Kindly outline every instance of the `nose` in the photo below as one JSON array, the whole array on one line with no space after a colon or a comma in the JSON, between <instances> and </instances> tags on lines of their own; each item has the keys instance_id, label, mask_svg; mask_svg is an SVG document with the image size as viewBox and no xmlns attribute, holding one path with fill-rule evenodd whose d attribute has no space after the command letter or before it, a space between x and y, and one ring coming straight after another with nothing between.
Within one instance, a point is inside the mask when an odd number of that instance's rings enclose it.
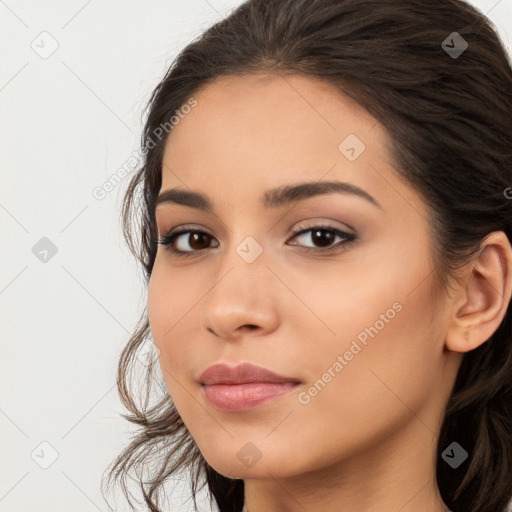
<instances>
[{"instance_id":1,"label":"nose","mask_svg":"<svg viewBox=\"0 0 512 512\"><path fill-rule=\"evenodd\" d=\"M279 326L278 304L279 300L278 293L279 281L267 267L262 256L252 263L247 263L235 253L234 257L227 258L228 264L222 266L223 270L219 275L211 290L207 295L202 307L202 326L215 336L224 338L228 340L234 340L249 334L261 336L272 332Z\"/></svg>"}]
</instances>

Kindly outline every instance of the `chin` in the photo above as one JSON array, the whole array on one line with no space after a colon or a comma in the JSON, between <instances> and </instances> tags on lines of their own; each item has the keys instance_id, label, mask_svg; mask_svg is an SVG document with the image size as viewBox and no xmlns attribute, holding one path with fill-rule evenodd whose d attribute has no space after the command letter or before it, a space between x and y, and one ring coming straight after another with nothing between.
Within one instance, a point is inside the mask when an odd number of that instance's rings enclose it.
<instances>
[{"instance_id":1,"label":"chin","mask_svg":"<svg viewBox=\"0 0 512 512\"><path fill-rule=\"evenodd\" d=\"M289 467L282 463L286 458L280 454L275 452L269 457L260 452L258 454L253 444L249 442L243 448L232 453L223 453L223 457L219 457L217 453L212 457L203 456L207 462L215 471L228 478L235 479L267 479L270 477L281 478L293 476L301 471L296 467ZM286 457L289 461L291 457Z\"/></svg>"}]
</instances>

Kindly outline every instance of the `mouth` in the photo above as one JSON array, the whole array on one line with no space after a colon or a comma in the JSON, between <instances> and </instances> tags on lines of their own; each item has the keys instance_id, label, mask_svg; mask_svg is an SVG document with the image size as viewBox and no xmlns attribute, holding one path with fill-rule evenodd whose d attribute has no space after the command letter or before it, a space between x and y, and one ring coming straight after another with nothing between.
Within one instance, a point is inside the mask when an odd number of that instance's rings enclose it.
<instances>
[{"instance_id":1,"label":"mouth","mask_svg":"<svg viewBox=\"0 0 512 512\"><path fill-rule=\"evenodd\" d=\"M291 391L299 385L299 383L287 382L274 383L272 382L253 382L241 384L222 384L202 385L202 391L203 395L210 405L221 411L242 411L252 409L283 396Z\"/></svg>"},{"instance_id":2,"label":"mouth","mask_svg":"<svg viewBox=\"0 0 512 512\"><path fill-rule=\"evenodd\" d=\"M302 383L299 379L280 375L265 368L249 363L245 363L232 367L222 362L209 367L206 371L201 374L197 381L201 386L201 391L204 397L210 405L219 410L226 411L239 411L248 410L283 396L293 390Z\"/></svg>"}]
</instances>

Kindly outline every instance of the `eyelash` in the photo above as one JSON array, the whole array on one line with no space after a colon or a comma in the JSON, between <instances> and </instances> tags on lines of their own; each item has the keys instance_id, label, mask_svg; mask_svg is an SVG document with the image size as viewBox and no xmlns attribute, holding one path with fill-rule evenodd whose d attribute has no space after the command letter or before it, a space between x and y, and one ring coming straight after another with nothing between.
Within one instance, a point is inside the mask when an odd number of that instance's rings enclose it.
<instances>
[{"instance_id":1,"label":"eyelash","mask_svg":"<svg viewBox=\"0 0 512 512\"><path fill-rule=\"evenodd\" d=\"M354 243L357 239L355 235L342 231L331 226L323 225L315 225L311 226L306 226L293 234L292 239L311 231L327 231L345 239L344 243L325 248L303 247L301 246L304 251L322 253L338 251L346 249L350 244ZM164 249L179 257L190 257L196 253L202 252L203 250L182 251L174 248L173 244L178 237L187 233L203 234L213 238L215 237L204 231L188 229L188 230L183 229L178 231L169 233L160 237L156 242L164 247Z\"/></svg>"}]
</instances>

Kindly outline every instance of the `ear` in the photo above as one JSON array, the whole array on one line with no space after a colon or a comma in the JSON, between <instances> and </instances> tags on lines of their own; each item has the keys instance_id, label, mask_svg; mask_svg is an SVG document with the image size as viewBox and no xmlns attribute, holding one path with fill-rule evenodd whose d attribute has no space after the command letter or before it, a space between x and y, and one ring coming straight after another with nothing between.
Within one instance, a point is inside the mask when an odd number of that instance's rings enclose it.
<instances>
[{"instance_id":1,"label":"ear","mask_svg":"<svg viewBox=\"0 0 512 512\"><path fill-rule=\"evenodd\" d=\"M468 352L478 347L488 340L497 329L505 316L512 294L512 250L509 240L503 231L491 232L482 242L478 253L466 267L451 299L451 312L446 337L446 345L449 350L456 352Z\"/></svg>"}]
</instances>

